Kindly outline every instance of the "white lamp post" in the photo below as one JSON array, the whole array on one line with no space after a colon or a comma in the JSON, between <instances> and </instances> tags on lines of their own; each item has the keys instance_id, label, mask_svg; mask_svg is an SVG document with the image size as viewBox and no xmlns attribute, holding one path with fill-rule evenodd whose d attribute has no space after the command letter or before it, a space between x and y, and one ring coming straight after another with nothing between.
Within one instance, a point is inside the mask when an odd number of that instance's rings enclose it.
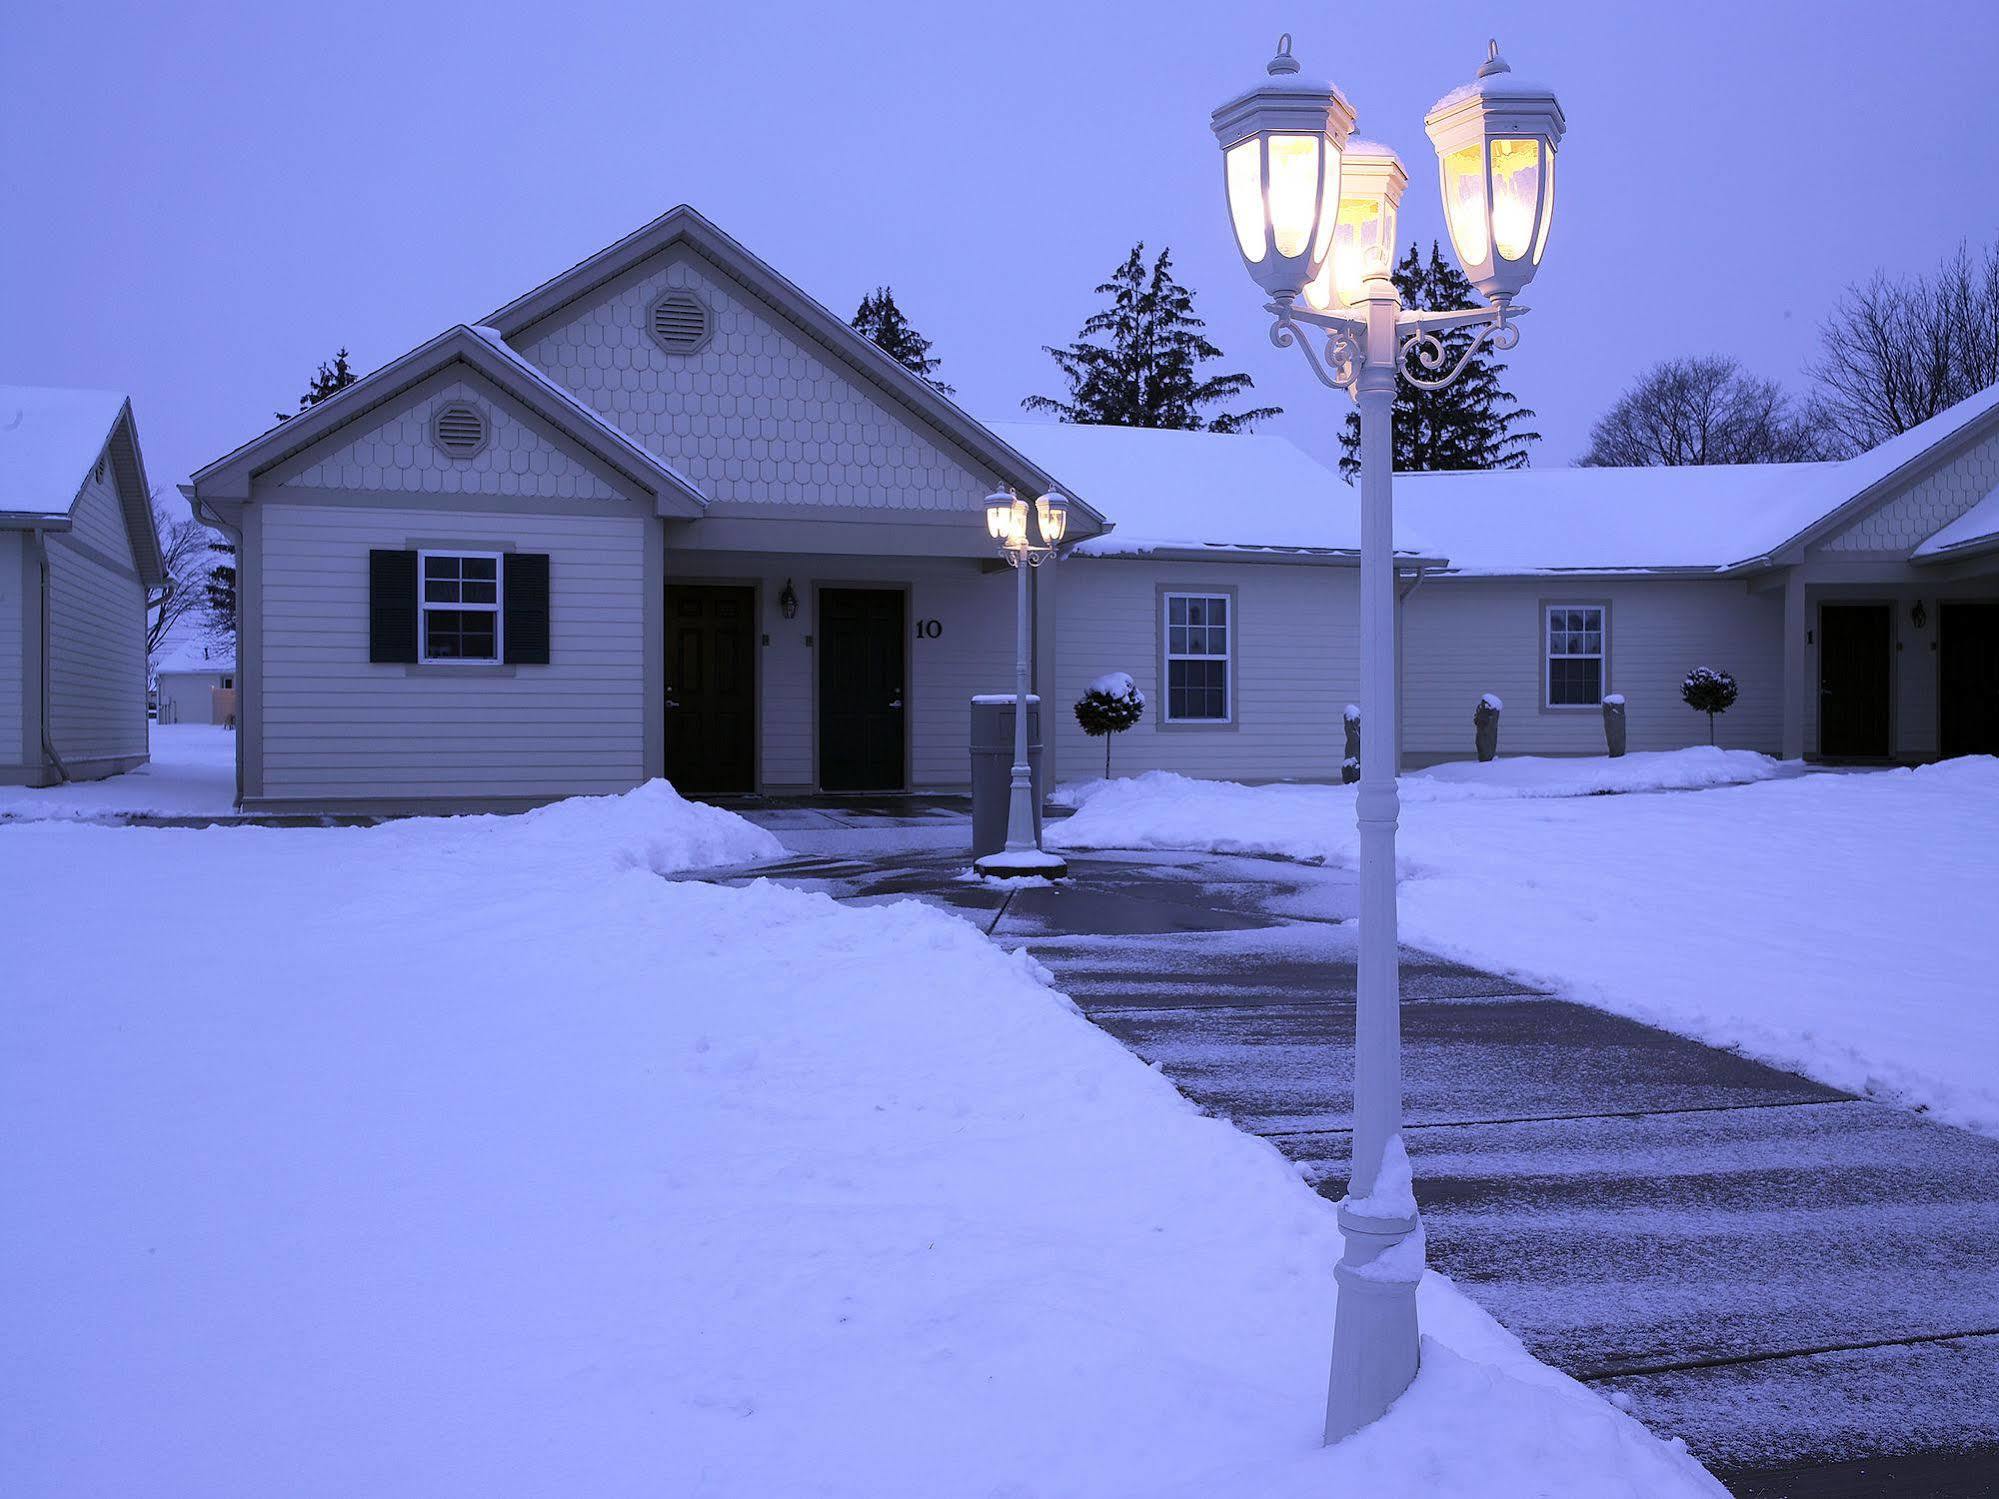
<instances>
[{"instance_id":1,"label":"white lamp post","mask_svg":"<svg viewBox=\"0 0 1999 1499\"><path fill-rule=\"evenodd\" d=\"M1066 875L1066 861L1039 848L1028 743L1028 707L1030 671L1029 571L1052 559L1067 530L1067 501L1052 491L1039 497L1031 507L1011 489L987 496L986 511L989 533L1017 575L1016 632L1016 686L1014 720L1014 754L1011 773L1005 850L976 859L975 872L994 877L1040 876L1053 879ZM1038 527L1039 543L1030 538L1030 526Z\"/></svg>"},{"instance_id":2,"label":"white lamp post","mask_svg":"<svg viewBox=\"0 0 1999 1499\"><path fill-rule=\"evenodd\" d=\"M1551 91L1515 81L1494 44L1475 81L1444 96L1425 119L1436 149L1448 228L1466 275L1492 305L1448 312L1404 310L1389 272L1405 172L1390 149L1350 138L1355 113L1336 87L1302 80L1286 35L1263 83L1217 109L1210 121L1223 152L1230 219L1248 271L1268 295L1274 343L1298 347L1321 382L1348 390L1360 412L1362 703L1365 740L1357 799L1361 893L1351 1166L1338 1220L1344 1237L1325 1436L1335 1442L1379 1418L1408 1385L1417 1369L1416 1288L1423 1269L1422 1238L1402 1143L1395 842L1398 815L1395 584L1392 535L1392 412L1398 378L1428 389L1450 384L1480 347L1511 348L1517 340L1515 296L1531 281L1546 245L1555 157L1566 124ZM1440 334L1470 331L1454 362ZM1325 337L1323 357L1312 350L1310 329Z\"/></svg>"}]
</instances>

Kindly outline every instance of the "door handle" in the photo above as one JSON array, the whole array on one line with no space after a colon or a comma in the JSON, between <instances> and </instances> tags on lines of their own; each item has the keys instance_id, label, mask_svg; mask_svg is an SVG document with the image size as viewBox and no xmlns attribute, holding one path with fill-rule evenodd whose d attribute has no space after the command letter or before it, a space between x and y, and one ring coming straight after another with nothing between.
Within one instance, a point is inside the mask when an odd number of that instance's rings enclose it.
<instances>
[{"instance_id":1,"label":"door handle","mask_svg":"<svg viewBox=\"0 0 1999 1499\"><path fill-rule=\"evenodd\" d=\"M903 706L903 701L899 696L892 700L889 706L892 710L900 710Z\"/></svg>"}]
</instances>

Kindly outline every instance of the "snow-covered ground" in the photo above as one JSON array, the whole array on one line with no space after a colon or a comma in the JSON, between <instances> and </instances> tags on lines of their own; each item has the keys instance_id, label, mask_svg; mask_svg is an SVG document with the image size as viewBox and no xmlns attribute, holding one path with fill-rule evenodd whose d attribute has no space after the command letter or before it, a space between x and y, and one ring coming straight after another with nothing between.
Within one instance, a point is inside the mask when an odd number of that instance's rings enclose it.
<instances>
[{"instance_id":1,"label":"snow-covered ground","mask_svg":"<svg viewBox=\"0 0 1999 1499\"><path fill-rule=\"evenodd\" d=\"M0 786L0 818L39 819L55 818L82 819L135 815L226 817L233 814L235 731L206 725L164 725L150 724L150 762L121 775L42 788Z\"/></svg>"},{"instance_id":2,"label":"snow-covered ground","mask_svg":"<svg viewBox=\"0 0 1999 1499\"><path fill-rule=\"evenodd\" d=\"M1205 1116L972 926L914 902L854 909L772 885L728 888L659 879L655 871L773 856L771 835L657 785L511 818L416 819L364 830L138 829L49 821L0 827L0 904L10 919L0 1026L0 1438L11 1494L390 1495L1115 1496L1720 1495L1692 1461L1525 1352L1444 1280L1426 1281L1424 1372L1388 1420L1330 1452L1317 1446L1338 1241L1332 1213L1272 1148Z\"/></svg>"},{"instance_id":3,"label":"snow-covered ground","mask_svg":"<svg viewBox=\"0 0 1999 1499\"><path fill-rule=\"evenodd\" d=\"M1833 1085L1928 1109L1950 1121L1999 1135L1999 981L1990 913L1999 909L1999 759L1969 758L1914 770L1784 776L1764 757L1704 748L1618 760L1506 760L1444 767L1403 778L1401 929L1405 941L1797 1069ZM1157 774L1080 788L1081 810L1049 830L1051 847L1208 848L1351 863L1357 858L1353 786L1236 786ZM1716 785L1697 794L1594 796L1596 791Z\"/></svg>"}]
</instances>

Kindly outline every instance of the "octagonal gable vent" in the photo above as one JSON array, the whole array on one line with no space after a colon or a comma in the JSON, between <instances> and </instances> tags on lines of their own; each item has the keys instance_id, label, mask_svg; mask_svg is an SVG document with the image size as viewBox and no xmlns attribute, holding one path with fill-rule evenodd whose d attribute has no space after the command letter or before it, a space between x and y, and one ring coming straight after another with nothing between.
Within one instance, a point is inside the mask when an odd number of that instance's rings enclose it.
<instances>
[{"instance_id":1,"label":"octagonal gable vent","mask_svg":"<svg viewBox=\"0 0 1999 1499\"><path fill-rule=\"evenodd\" d=\"M470 403L454 402L440 408L433 419L433 434L437 446L446 453L456 458L471 458L484 448L488 437L488 424L484 413Z\"/></svg>"},{"instance_id":2,"label":"octagonal gable vent","mask_svg":"<svg viewBox=\"0 0 1999 1499\"><path fill-rule=\"evenodd\" d=\"M648 329L656 343L667 353L684 354L697 351L707 342L710 332L710 318L707 306L691 292L677 290L667 293L652 305L649 315Z\"/></svg>"}]
</instances>

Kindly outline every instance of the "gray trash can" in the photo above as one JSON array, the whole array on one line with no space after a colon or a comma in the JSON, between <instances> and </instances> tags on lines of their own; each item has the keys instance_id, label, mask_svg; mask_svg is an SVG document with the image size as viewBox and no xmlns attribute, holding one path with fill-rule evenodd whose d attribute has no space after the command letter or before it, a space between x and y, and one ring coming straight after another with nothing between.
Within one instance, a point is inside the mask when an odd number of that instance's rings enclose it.
<instances>
[{"instance_id":1,"label":"gray trash can","mask_svg":"<svg viewBox=\"0 0 1999 1499\"><path fill-rule=\"evenodd\" d=\"M970 745L973 806L972 856L976 859L1005 848L1014 746L1014 693L976 695L971 702ZM1035 841L1040 839L1044 789L1039 695L1027 696L1029 756L1034 791Z\"/></svg>"}]
</instances>

